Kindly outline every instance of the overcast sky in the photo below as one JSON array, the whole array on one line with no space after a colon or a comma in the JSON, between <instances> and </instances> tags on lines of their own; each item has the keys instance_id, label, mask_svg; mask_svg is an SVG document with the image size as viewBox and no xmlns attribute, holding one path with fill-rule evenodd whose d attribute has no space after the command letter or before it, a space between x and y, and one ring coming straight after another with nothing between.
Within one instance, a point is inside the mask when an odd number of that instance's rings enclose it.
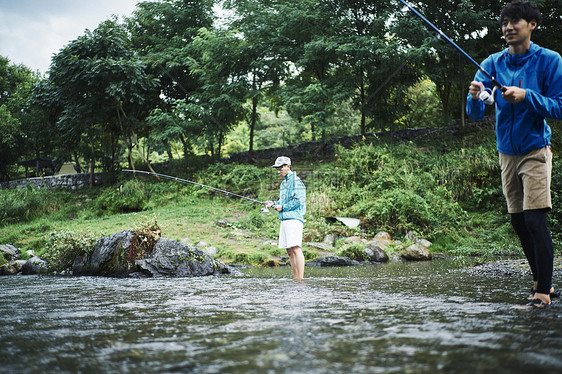
<instances>
[{"instance_id":1,"label":"overcast sky","mask_svg":"<svg viewBox=\"0 0 562 374\"><path fill-rule=\"evenodd\" d=\"M121 20L123 16L130 16L139 0L0 0L0 56L7 57L12 64L24 64L34 71L46 72L50 64L52 55L57 53L71 41L84 34L85 29L93 30L103 21L107 19L112 15L117 15Z\"/></svg>"}]
</instances>

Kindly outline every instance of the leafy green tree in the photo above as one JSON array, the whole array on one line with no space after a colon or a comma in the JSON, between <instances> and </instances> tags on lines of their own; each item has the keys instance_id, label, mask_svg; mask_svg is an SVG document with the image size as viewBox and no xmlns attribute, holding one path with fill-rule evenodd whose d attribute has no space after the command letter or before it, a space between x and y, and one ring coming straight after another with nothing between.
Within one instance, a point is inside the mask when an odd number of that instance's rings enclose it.
<instances>
[{"instance_id":1,"label":"leafy green tree","mask_svg":"<svg viewBox=\"0 0 562 374\"><path fill-rule=\"evenodd\" d=\"M427 51L420 55L423 63L423 73L436 84L436 92L442 104L444 113L449 116L458 118L464 114L463 100L466 95L467 85L474 74L475 67L468 62L455 48L441 38L409 10L404 9L400 16L398 24L394 29L397 36L403 38L405 48L415 46ZM445 0L424 0L415 3L416 9L468 54L477 60L482 59L491 53L496 51L499 40L497 16L502 5L497 2L489 0L457 0L453 1ZM454 105L455 101L462 105Z\"/></svg>"},{"instance_id":2,"label":"leafy green tree","mask_svg":"<svg viewBox=\"0 0 562 374\"><path fill-rule=\"evenodd\" d=\"M256 130L260 125L259 107L266 96L275 97L275 90L279 88L280 82L289 77L289 66L287 56L280 52L278 43L272 42L279 38L278 29L280 25L276 21L279 15L272 12L269 2L248 0L225 0L224 6L235 13L234 21L228 25L229 29L241 33L244 41L241 57L246 65L248 79L247 98L250 104L250 110L246 117L246 121L249 126L249 154L251 159L254 146Z\"/></svg>"},{"instance_id":3,"label":"leafy green tree","mask_svg":"<svg viewBox=\"0 0 562 374\"><path fill-rule=\"evenodd\" d=\"M1 104L0 107L0 130L2 134L0 138L0 180L10 179L11 170L13 169L13 165L18 161L20 155L18 151L22 151L20 147L18 147L18 143L23 137L20 127L20 123L17 119L13 117L5 104Z\"/></svg>"},{"instance_id":4,"label":"leafy green tree","mask_svg":"<svg viewBox=\"0 0 562 374\"><path fill-rule=\"evenodd\" d=\"M139 123L148 112L143 105L147 97L158 94L155 89L157 81L144 71L144 66L137 56L132 52L126 30L114 20L103 21L93 32L87 30L84 35L71 42L54 57L49 70L49 84L45 86L52 90L48 95L54 105L62 108L57 123L64 140L74 144L83 158L88 160L92 177L96 167L96 161L100 162L104 171L110 172L117 169L120 159L122 141L127 146L131 163L131 149L139 144L138 134L141 129Z\"/></svg>"},{"instance_id":5,"label":"leafy green tree","mask_svg":"<svg viewBox=\"0 0 562 374\"><path fill-rule=\"evenodd\" d=\"M244 41L229 31L202 29L192 45L196 57L191 61L190 68L199 78L202 84L199 90L193 94L194 102L188 106L191 117L200 121L204 129L208 147L212 157L220 158L222 146L229 131L240 121L244 119L245 109L246 90L248 86L248 79L246 66L240 57L243 50Z\"/></svg>"},{"instance_id":6,"label":"leafy green tree","mask_svg":"<svg viewBox=\"0 0 562 374\"><path fill-rule=\"evenodd\" d=\"M0 123L2 136L0 138L0 174L2 179L8 179L14 174L16 162L33 157L48 156L51 150L51 145L53 137L52 129L47 122L43 111L32 103L32 90L35 84L40 80L40 76L25 66L11 64L7 58L0 57Z\"/></svg>"},{"instance_id":7,"label":"leafy green tree","mask_svg":"<svg viewBox=\"0 0 562 374\"><path fill-rule=\"evenodd\" d=\"M193 59L191 45L201 28L211 28L214 20L213 10L214 0L165 0L157 2L140 2L132 16L125 21L131 36L132 46L146 65L149 73L158 78L160 95L152 100L150 106L155 110L148 121L149 143L154 144L158 143L171 154L170 150L174 142L181 141L185 156L192 152L192 145L196 143L198 137L203 135L201 126L194 126L198 121L194 118L188 118L186 108L194 103L194 92L202 86L198 76L191 71L190 64Z\"/></svg>"}]
</instances>

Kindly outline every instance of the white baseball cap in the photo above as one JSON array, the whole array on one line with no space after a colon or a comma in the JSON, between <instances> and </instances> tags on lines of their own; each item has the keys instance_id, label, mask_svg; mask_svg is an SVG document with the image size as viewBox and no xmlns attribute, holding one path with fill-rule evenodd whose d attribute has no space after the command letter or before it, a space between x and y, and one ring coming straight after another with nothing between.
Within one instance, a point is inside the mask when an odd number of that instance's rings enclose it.
<instances>
[{"instance_id":1,"label":"white baseball cap","mask_svg":"<svg viewBox=\"0 0 562 374\"><path fill-rule=\"evenodd\" d=\"M275 164L271 167L274 168L278 168L284 165L291 165L291 161L289 157L283 156L281 156L276 159Z\"/></svg>"}]
</instances>

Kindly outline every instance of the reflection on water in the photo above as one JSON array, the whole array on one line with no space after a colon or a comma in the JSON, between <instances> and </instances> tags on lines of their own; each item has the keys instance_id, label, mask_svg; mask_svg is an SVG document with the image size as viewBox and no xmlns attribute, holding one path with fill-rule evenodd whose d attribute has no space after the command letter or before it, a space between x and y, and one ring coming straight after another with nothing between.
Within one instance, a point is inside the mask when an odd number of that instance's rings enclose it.
<instances>
[{"instance_id":1,"label":"reflection on water","mask_svg":"<svg viewBox=\"0 0 562 374\"><path fill-rule=\"evenodd\" d=\"M306 281L299 283L290 280L290 268L244 270L247 275L173 279L129 279L16 276L0 278L0 373L74 372L89 373L172 373L525 373L562 372L562 308L559 303L540 311L511 310L511 305L523 303L531 279L474 277L455 269L455 262L440 260L421 263L395 263L347 268L306 268Z\"/></svg>"}]
</instances>

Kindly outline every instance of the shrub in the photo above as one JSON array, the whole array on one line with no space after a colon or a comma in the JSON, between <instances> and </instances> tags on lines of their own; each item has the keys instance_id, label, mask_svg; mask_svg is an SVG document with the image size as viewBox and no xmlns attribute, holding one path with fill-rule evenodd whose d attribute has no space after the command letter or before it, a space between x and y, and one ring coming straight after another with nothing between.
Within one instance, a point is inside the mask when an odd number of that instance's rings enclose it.
<instances>
[{"instance_id":1,"label":"shrub","mask_svg":"<svg viewBox=\"0 0 562 374\"><path fill-rule=\"evenodd\" d=\"M20 189L0 190L0 225L21 222L28 222L44 214L58 211L65 201L69 201L70 193L63 190L51 190L35 188L29 185L26 188Z\"/></svg>"},{"instance_id":2,"label":"shrub","mask_svg":"<svg viewBox=\"0 0 562 374\"><path fill-rule=\"evenodd\" d=\"M43 237L45 244L45 251L42 257L49 265L50 270L60 272L71 268L75 259L79 255L86 254L92 252L97 241L98 237L91 232L77 233L70 231L62 231L60 232L52 232Z\"/></svg>"},{"instance_id":3,"label":"shrub","mask_svg":"<svg viewBox=\"0 0 562 374\"><path fill-rule=\"evenodd\" d=\"M127 181L118 187L109 188L102 193L98 198L96 203L99 215L108 214L135 212L142 211L148 203L150 196L148 184L139 180L136 179Z\"/></svg>"},{"instance_id":4,"label":"shrub","mask_svg":"<svg viewBox=\"0 0 562 374\"><path fill-rule=\"evenodd\" d=\"M365 245L354 243L356 244L348 244L343 246L341 250L337 252L338 257L339 256L347 257L353 260L360 261L369 261L369 259L365 252Z\"/></svg>"}]
</instances>

